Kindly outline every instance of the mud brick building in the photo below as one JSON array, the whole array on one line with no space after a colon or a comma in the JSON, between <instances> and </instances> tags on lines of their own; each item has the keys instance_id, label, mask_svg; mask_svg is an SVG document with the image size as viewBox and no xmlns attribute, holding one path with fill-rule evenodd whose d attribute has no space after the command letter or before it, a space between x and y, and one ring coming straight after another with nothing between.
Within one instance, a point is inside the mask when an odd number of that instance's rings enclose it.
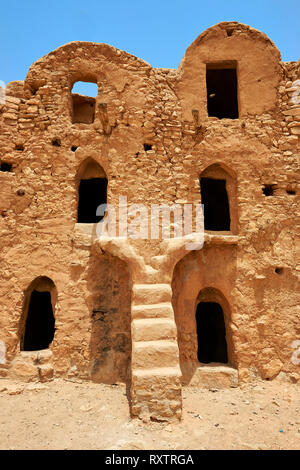
<instances>
[{"instance_id":1,"label":"mud brick building","mask_svg":"<svg viewBox=\"0 0 300 470\"><path fill-rule=\"evenodd\" d=\"M234 22L224 22L207 29L191 44L177 69L156 69L140 59L106 44L75 42L64 45L35 62L30 68L24 82L17 81L7 84L5 101L0 106L0 201L1 258L0 269L0 336L2 352L0 376L28 381L49 380L53 377L73 377L107 383L127 383L131 415L159 420L179 419L182 411L181 389L183 385L206 387L236 386L257 379L299 381L299 365L292 359L293 345L300 336L297 253L297 223L299 219L299 196L297 185L300 143L299 62L282 62L279 51L268 37L251 27ZM118 206L120 196L126 196L129 204L204 203L205 242L201 250L186 251L183 239L136 240L119 237L96 238L96 207L103 202ZM71 93L77 81L93 82L99 87L95 98Z\"/></svg>"}]
</instances>

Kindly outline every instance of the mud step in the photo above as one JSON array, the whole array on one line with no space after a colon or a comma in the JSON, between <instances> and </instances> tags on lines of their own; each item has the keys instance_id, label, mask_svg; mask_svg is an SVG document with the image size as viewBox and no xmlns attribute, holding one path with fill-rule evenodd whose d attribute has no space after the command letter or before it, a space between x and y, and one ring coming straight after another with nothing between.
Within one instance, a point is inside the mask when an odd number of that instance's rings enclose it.
<instances>
[{"instance_id":1,"label":"mud step","mask_svg":"<svg viewBox=\"0 0 300 470\"><path fill-rule=\"evenodd\" d=\"M19 351L15 358L15 359L36 365L43 364L51 363L53 355L52 351L49 349L42 349L44 350L32 351Z\"/></svg>"},{"instance_id":2,"label":"mud step","mask_svg":"<svg viewBox=\"0 0 300 470\"><path fill-rule=\"evenodd\" d=\"M132 371L132 374L133 378L141 379L145 378L146 379L153 377L157 378L158 379L164 377L177 378L175 377L181 378L181 371L178 365L174 367L163 367L144 369L137 369Z\"/></svg>"},{"instance_id":3,"label":"mud step","mask_svg":"<svg viewBox=\"0 0 300 470\"><path fill-rule=\"evenodd\" d=\"M166 318L148 318L146 319L137 319L133 320L132 325L132 337L133 341L143 341L166 340L175 340L177 335L176 324L172 319Z\"/></svg>"},{"instance_id":4,"label":"mud step","mask_svg":"<svg viewBox=\"0 0 300 470\"><path fill-rule=\"evenodd\" d=\"M174 317L172 305L170 302L161 302L163 303L151 304L147 304L133 305L131 311L132 309L132 320L139 319L162 318L168 318L173 319Z\"/></svg>"},{"instance_id":5,"label":"mud step","mask_svg":"<svg viewBox=\"0 0 300 470\"><path fill-rule=\"evenodd\" d=\"M163 365L167 365L168 367L177 366L179 361L179 354L177 342L175 341L157 340L159 341L141 341L133 342L132 351L132 367L138 369L142 369L155 368L159 367Z\"/></svg>"},{"instance_id":6,"label":"mud step","mask_svg":"<svg viewBox=\"0 0 300 470\"><path fill-rule=\"evenodd\" d=\"M170 302L172 295L172 290L170 284L135 284L133 287L133 305L146 304L148 305L153 303Z\"/></svg>"}]
</instances>

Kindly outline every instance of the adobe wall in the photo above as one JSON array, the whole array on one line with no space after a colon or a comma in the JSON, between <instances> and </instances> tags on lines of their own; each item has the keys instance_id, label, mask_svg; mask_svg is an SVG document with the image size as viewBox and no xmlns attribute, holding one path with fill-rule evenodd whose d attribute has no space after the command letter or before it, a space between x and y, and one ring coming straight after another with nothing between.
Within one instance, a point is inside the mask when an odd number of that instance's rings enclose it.
<instances>
[{"instance_id":1,"label":"adobe wall","mask_svg":"<svg viewBox=\"0 0 300 470\"><path fill-rule=\"evenodd\" d=\"M255 378L272 379L276 376L297 382L300 368L291 361L293 341L299 339L300 320L296 255L299 189L297 185L300 125L300 109L293 98L298 91L292 85L300 76L299 62L282 63L277 49L265 35L247 26L232 22L216 25L200 35L188 49L178 69L154 69L142 60L107 45L82 42L68 43L35 62L29 70L25 81L8 83L5 105L0 106L0 161L12 164L12 172L0 171L1 284L0 340L6 345L6 363L0 365L0 375L18 377L24 380L38 380L37 368L20 360L20 328L26 289L36 277L46 276L54 282L58 295L55 308L56 330L50 349L53 355L49 375L76 376L111 383L118 381L130 382L130 370L140 367L139 348L152 346L155 350L144 355L145 361L159 353L168 344L155 367L162 369L170 362L173 373L160 380L139 372L133 380L134 414L148 413L155 418L181 416L180 373L184 383L190 383L196 366L195 305L200 291L205 288L217 288L229 305L228 329L239 383ZM227 171L232 189L230 204L234 220L230 234L207 235L203 250L172 255L160 241L139 242L131 240L121 248L95 245L89 228L76 225L78 194L78 168L89 157L100 164L108 178L108 203L117 204L120 195L126 195L129 203L201 203L199 177L209 167L216 164ZM205 78L205 64L220 61L237 61L239 119L219 119L207 116ZM172 284L172 308L168 312L169 323L163 323L165 338L156 333L147 342L131 323L140 305L149 302L135 285L168 286ZM97 81L99 89L94 124L71 124L71 87L76 80ZM107 102L108 129L104 124L100 105ZM151 325L142 317L139 327L146 337ZM266 197L262 190L265 184L273 186L273 196ZM152 146L152 150L144 151L144 143ZM172 390L171 395L164 395L167 386Z\"/></svg>"},{"instance_id":2,"label":"adobe wall","mask_svg":"<svg viewBox=\"0 0 300 470\"><path fill-rule=\"evenodd\" d=\"M178 93L181 100L184 119L189 119L190 109L199 108L200 118L205 120L206 114L206 85L205 81L206 65L226 61L237 62L237 71L239 78L239 84L238 97L240 118L262 114L275 109L277 90L280 78L280 54L272 42L267 36L252 28L234 23L221 23L203 32L189 47L179 67L180 79L178 86Z\"/></svg>"}]
</instances>

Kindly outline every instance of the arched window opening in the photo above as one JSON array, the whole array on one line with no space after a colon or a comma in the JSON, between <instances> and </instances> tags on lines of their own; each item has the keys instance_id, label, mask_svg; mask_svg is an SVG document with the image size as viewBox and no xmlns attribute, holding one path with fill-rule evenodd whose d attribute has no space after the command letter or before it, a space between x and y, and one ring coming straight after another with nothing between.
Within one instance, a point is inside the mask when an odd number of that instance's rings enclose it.
<instances>
[{"instance_id":1,"label":"arched window opening","mask_svg":"<svg viewBox=\"0 0 300 470\"><path fill-rule=\"evenodd\" d=\"M215 302L201 302L197 305L196 316L197 330L198 346L198 350L197 354L199 362L208 364L212 362L221 363L228 363L227 343L226 338L226 332L223 311L221 306Z\"/></svg>"},{"instance_id":2,"label":"arched window opening","mask_svg":"<svg viewBox=\"0 0 300 470\"><path fill-rule=\"evenodd\" d=\"M76 82L72 89L72 123L79 123L90 124L94 122L95 114L96 102L96 98L98 94L98 87L96 83L86 82Z\"/></svg>"},{"instance_id":3,"label":"arched window opening","mask_svg":"<svg viewBox=\"0 0 300 470\"><path fill-rule=\"evenodd\" d=\"M38 277L27 290L25 297L23 320L23 326L21 330L21 343L20 341L21 350L26 351L35 351L45 349L47 349L54 339L55 329L54 306L55 301L54 297L56 290L54 284L50 279L43 277Z\"/></svg>"},{"instance_id":4,"label":"arched window opening","mask_svg":"<svg viewBox=\"0 0 300 470\"><path fill-rule=\"evenodd\" d=\"M237 77L236 62L222 62L224 63L211 64L207 64L206 71L207 101L208 116L215 117L221 119L225 118L232 119L236 119L239 117L238 106L238 98Z\"/></svg>"},{"instance_id":5,"label":"arched window opening","mask_svg":"<svg viewBox=\"0 0 300 470\"><path fill-rule=\"evenodd\" d=\"M77 223L96 223L102 220L104 216L96 215L98 206L107 203L107 189L108 181L105 172L99 164L92 159L87 159L81 166L78 172L77 179L78 177L78 202Z\"/></svg>"},{"instance_id":6,"label":"arched window opening","mask_svg":"<svg viewBox=\"0 0 300 470\"><path fill-rule=\"evenodd\" d=\"M201 201L204 207L204 229L210 231L230 231L235 234L238 230L238 215L237 198L236 177L234 172L221 163L214 163L208 167L201 173L200 178Z\"/></svg>"},{"instance_id":7,"label":"arched window opening","mask_svg":"<svg viewBox=\"0 0 300 470\"><path fill-rule=\"evenodd\" d=\"M107 198L107 178L92 178L90 179L80 181L79 190L78 217L78 223L96 223L102 220L104 216L97 216L96 213L98 206L102 204L106 204Z\"/></svg>"}]
</instances>

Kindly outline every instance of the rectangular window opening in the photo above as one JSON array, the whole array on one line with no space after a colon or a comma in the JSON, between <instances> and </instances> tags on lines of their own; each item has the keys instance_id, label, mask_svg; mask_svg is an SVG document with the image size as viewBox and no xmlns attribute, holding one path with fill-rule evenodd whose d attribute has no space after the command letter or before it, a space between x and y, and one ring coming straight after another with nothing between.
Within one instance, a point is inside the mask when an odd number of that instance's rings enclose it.
<instances>
[{"instance_id":1,"label":"rectangular window opening","mask_svg":"<svg viewBox=\"0 0 300 470\"><path fill-rule=\"evenodd\" d=\"M98 86L96 83L88 82L76 82L73 87L71 97L72 95L72 124L76 123L93 124L95 117L96 99L98 92ZM89 94L89 96L86 95Z\"/></svg>"},{"instance_id":2,"label":"rectangular window opening","mask_svg":"<svg viewBox=\"0 0 300 470\"><path fill-rule=\"evenodd\" d=\"M229 119L239 119L237 88L237 68L235 62L225 62L218 64L207 64L206 69L207 102L208 117L216 117L220 119L226 118Z\"/></svg>"}]
</instances>

